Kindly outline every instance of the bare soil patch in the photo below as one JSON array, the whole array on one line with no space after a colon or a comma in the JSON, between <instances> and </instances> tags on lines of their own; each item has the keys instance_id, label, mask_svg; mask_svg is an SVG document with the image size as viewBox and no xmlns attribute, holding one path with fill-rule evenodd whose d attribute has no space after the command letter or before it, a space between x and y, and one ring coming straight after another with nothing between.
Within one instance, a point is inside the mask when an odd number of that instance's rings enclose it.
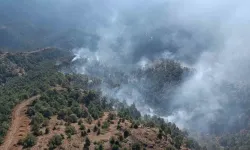
<instances>
[{"instance_id":1,"label":"bare soil patch","mask_svg":"<svg viewBox=\"0 0 250 150\"><path fill-rule=\"evenodd\" d=\"M40 95L36 95L38 96L35 96L23 101L14 108L12 114L12 118L11 125L6 136L4 140L4 142L0 147L1 150L18 150L22 149L22 146L17 145L18 141L23 138L29 133L30 129L30 120L26 114L27 108L28 110L28 105L32 103L31 102L40 97Z\"/></svg>"},{"instance_id":2,"label":"bare soil patch","mask_svg":"<svg viewBox=\"0 0 250 150\"><path fill-rule=\"evenodd\" d=\"M90 150L94 150L97 145L102 142L104 149L111 149L110 138L113 137L117 140L119 139L119 136L123 136L125 130L127 130L131 133L128 137L123 139L120 143L121 149L126 148L131 150L133 143L141 143L141 148L145 146L145 149L154 150L154 149L161 150L165 149L170 143L171 138L166 138L158 139L157 136L159 131L155 128L151 128L140 126L136 129L131 127L132 123L128 120L123 121L125 122L120 122L120 129L117 129L118 122L120 118L116 117L107 129L102 129L102 127L98 127L102 131L98 136L96 131L95 133L93 130L95 126L98 126L98 120L95 120L90 123L86 120L82 118L84 127L86 132L89 128L91 132L86 135L91 140ZM38 137L37 144L31 148L32 150L43 149L48 149L48 145L49 141L53 136L57 134L65 136L61 146L56 149L74 150L83 149L85 138L81 136L80 124L79 126L78 123L71 123L71 126L74 126L78 134L72 135L69 139L65 133L65 121L59 120L58 121L57 116L54 116L50 119L48 127L50 131L49 134L44 134ZM101 123L101 125L108 120L108 116L110 112L105 112L103 116L99 120Z\"/></svg>"}]
</instances>

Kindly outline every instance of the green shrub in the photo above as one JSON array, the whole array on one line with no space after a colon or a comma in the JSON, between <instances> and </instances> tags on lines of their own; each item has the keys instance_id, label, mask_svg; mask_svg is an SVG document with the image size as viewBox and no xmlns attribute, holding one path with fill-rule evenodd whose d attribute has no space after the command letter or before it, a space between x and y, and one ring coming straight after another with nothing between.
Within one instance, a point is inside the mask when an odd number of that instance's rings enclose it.
<instances>
[{"instance_id":1,"label":"green shrub","mask_svg":"<svg viewBox=\"0 0 250 150\"><path fill-rule=\"evenodd\" d=\"M62 144L63 137L60 135L54 135L49 141L48 146L50 150L52 150L56 148L57 147Z\"/></svg>"},{"instance_id":2,"label":"green shrub","mask_svg":"<svg viewBox=\"0 0 250 150\"><path fill-rule=\"evenodd\" d=\"M76 134L76 130L74 126L66 126L65 133L68 135L72 135Z\"/></svg>"},{"instance_id":3,"label":"green shrub","mask_svg":"<svg viewBox=\"0 0 250 150\"><path fill-rule=\"evenodd\" d=\"M135 143L133 144L132 145L132 150L140 150L141 149L141 145L139 143Z\"/></svg>"},{"instance_id":4,"label":"green shrub","mask_svg":"<svg viewBox=\"0 0 250 150\"><path fill-rule=\"evenodd\" d=\"M134 125L135 130L136 129L140 126L136 123Z\"/></svg>"},{"instance_id":5,"label":"green shrub","mask_svg":"<svg viewBox=\"0 0 250 150\"><path fill-rule=\"evenodd\" d=\"M78 125L82 125L83 122L81 118L78 122Z\"/></svg>"},{"instance_id":6,"label":"green shrub","mask_svg":"<svg viewBox=\"0 0 250 150\"><path fill-rule=\"evenodd\" d=\"M37 140L35 136L31 134L28 134L25 138L19 141L19 144L23 146L25 148L31 147L35 145Z\"/></svg>"},{"instance_id":7,"label":"green shrub","mask_svg":"<svg viewBox=\"0 0 250 150\"><path fill-rule=\"evenodd\" d=\"M85 127L82 123L80 126L80 130L85 130Z\"/></svg>"},{"instance_id":8,"label":"green shrub","mask_svg":"<svg viewBox=\"0 0 250 150\"><path fill-rule=\"evenodd\" d=\"M68 119L69 119L69 122L74 123L76 123L78 118L77 118L76 114L71 114Z\"/></svg>"},{"instance_id":9,"label":"green shrub","mask_svg":"<svg viewBox=\"0 0 250 150\"><path fill-rule=\"evenodd\" d=\"M112 144L112 150L119 150L119 145L114 144L113 146Z\"/></svg>"},{"instance_id":10,"label":"green shrub","mask_svg":"<svg viewBox=\"0 0 250 150\"><path fill-rule=\"evenodd\" d=\"M119 129L120 131L121 127L118 123L117 128L118 131Z\"/></svg>"},{"instance_id":11,"label":"green shrub","mask_svg":"<svg viewBox=\"0 0 250 150\"><path fill-rule=\"evenodd\" d=\"M0 137L0 145L3 144L4 140L4 138L2 137Z\"/></svg>"},{"instance_id":12,"label":"green shrub","mask_svg":"<svg viewBox=\"0 0 250 150\"><path fill-rule=\"evenodd\" d=\"M105 121L102 126L103 129L105 129L109 128L110 125L109 122Z\"/></svg>"},{"instance_id":13,"label":"green shrub","mask_svg":"<svg viewBox=\"0 0 250 150\"><path fill-rule=\"evenodd\" d=\"M102 144L99 144L98 147L95 148L95 150L103 150L104 148Z\"/></svg>"},{"instance_id":14,"label":"green shrub","mask_svg":"<svg viewBox=\"0 0 250 150\"><path fill-rule=\"evenodd\" d=\"M102 108L101 110L100 104L95 104L91 102L89 106L88 105L88 110L91 115L95 120L99 118L103 115Z\"/></svg>"},{"instance_id":15,"label":"green shrub","mask_svg":"<svg viewBox=\"0 0 250 150\"><path fill-rule=\"evenodd\" d=\"M174 139L175 143L175 147L179 149L181 146L183 141L183 137L181 136L176 136Z\"/></svg>"},{"instance_id":16,"label":"green shrub","mask_svg":"<svg viewBox=\"0 0 250 150\"><path fill-rule=\"evenodd\" d=\"M92 117L90 116L89 115L86 119L87 123L91 124L92 122Z\"/></svg>"},{"instance_id":17,"label":"green shrub","mask_svg":"<svg viewBox=\"0 0 250 150\"><path fill-rule=\"evenodd\" d=\"M112 146L115 142L115 140L113 136L112 136L109 141Z\"/></svg>"},{"instance_id":18,"label":"green shrub","mask_svg":"<svg viewBox=\"0 0 250 150\"><path fill-rule=\"evenodd\" d=\"M163 132L160 128L158 135L156 136L160 139L162 139L163 133Z\"/></svg>"}]
</instances>

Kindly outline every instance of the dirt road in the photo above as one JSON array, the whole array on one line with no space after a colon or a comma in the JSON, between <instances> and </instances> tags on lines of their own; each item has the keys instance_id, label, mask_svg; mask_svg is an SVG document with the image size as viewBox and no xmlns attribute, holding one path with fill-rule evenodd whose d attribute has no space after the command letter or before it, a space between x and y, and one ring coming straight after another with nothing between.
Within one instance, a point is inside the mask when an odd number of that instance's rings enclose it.
<instances>
[{"instance_id":1,"label":"dirt road","mask_svg":"<svg viewBox=\"0 0 250 150\"><path fill-rule=\"evenodd\" d=\"M31 102L40 97L40 95L36 95L38 96L35 96L23 101L14 108L12 112L12 116L11 127L10 127L6 136L4 140L4 143L0 146L0 150L18 150L22 149L22 147L17 145L17 142L21 139L26 136L30 129L30 120L25 113L26 113L29 104L31 104Z\"/></svg>"}]
</instances>

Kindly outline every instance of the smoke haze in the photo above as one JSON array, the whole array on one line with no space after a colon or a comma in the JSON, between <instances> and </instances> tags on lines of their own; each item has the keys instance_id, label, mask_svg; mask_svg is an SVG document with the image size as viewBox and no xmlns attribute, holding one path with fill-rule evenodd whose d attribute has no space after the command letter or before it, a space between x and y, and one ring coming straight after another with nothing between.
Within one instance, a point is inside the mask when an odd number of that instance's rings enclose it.
<instances>
[{"instance_id":1,"label":"smoke haze","mask_svg":"<svg viewBox=\"0 0 250 150\"><path fill-rule=\"evenodd\" d=\"M15 12L6 9L14 2L10 1L3 2L1 16L6 16L6 14L20 15L24 26L20 26L32 40L33 34L41 34L41 38L35 40L42 42L41 46L54 46L72 50L76 56L73 61L82 61L76 67L77 72L101 78L103 82L102 88L103 92L111 97L126 101L130 104L135 103L141 112L145 114L157 114L169 121L175 122L178 126L190 129L194 128L203 131L211 131L210 124L220 120L224 128L218 128L223 131L231 128L245 109L245 108L236 101L244 101L248 98L250 65L249 39L250 31L250 11L248 7L250 2L246 0L223 0L219 1L211 0L136 0L109 0L105 1L99 0L80 0L72 1L68 0L52 1L46 0L42 1L36 0L28 3L24 1L15 2ZM154 77L143 74L139 76L140 72L151 70L164 60L174 60L170 66L179 75L165 83L159 82ZM22 40L22 33L17 33L12 20L7 17L7 24L0 24L1 30L10 37L16 33ZM15 45L9 45L2 41L3 47L15 48ZM185 67L194 68L194 72L185 71ZM25 44L25 48L30 48L33 44ZM16 38L17 44L23 44ZM4 32L7 27L8 33ZM0 38L4 40L6 36ZM153 98L153 102L148 100ZM25 27L28 26L30 30Z\"/></svg>"},{"instance_id":2,"label":"smoke haze","mask_svg":"<svg viewBox=\"0 0 250 150\"><path fill-rule=\"evenodd\" d=\"M171 110L171 114L160 113L164 117L168 120L177 123L179 126L189 128L194 127L203 131L207 131L209 122L216 120L219 112L221 111L229 116L243 110L238 106L231 106L231 104L236 99L232 97L233 88L227 86L236 86L239 91L249 82L247 77L249 68L248 62L249 58L248 42L246 41L248 35L249 17L245 15L249 13L247 7L250 2L244 1L198 1L190 0L188 1L127 1L119 4L112 0L108 6L111 13L109 17L107 26L98 28L97 32L100 38L97 51L93 53L85 49L76 50L80 56L91 59L90 64L94 60L105 66L118 70L127 76L127 83L121 85L119 89L112 89L104 88L104 92L117 98L124 99L130 103L134 102L141 106L140 110L146 113L159 113L153 110L146 105L140 105L146 100L145 95L141 90L142 86L153 83L142 83L130 73L135 69L144 67L161 58L178 60L181 64L196 69L195 73L179 86L170 92L177 93L170 97L172 99L168 106L159 106ZM83 65L83 72L93 75L98 75L99 73L86 72L86 65ZM161 98L168 97L169 90L165 90L164 96L157 95ZM113 79L117 76L110 70L109 75L114 75Z\"/></svg>"}]
</instances>

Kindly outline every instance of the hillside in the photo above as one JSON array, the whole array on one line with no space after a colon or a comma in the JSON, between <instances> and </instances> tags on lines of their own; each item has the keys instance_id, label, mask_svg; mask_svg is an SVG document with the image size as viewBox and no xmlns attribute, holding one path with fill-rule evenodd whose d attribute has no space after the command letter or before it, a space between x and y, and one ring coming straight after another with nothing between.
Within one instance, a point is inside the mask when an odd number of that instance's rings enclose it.
<instances>
[{"instance_id":1,"label":"hillside","mask_svg":"<svg viewBox=\"0 0 250 150\"><path fill-rule=\"evenodd\" d=\"M56 58L63 58L64 56L59 53L53 56L53 52L58 52L57 48L48 50L37 51L36 53L1 53L1 79L0 94L1 112L0 118L1 122L0 127L0 141L2 141L3 137L6 133L9 127L10 115L15 105L19 103L23 100L36 95L39 93L49 89L50 85L52 85L59 81L59 77L63 75L56 71L59 66L55 65ZM14 72L17 70L22 70L22 74L17 72L18 73ZM69 56L65 51L64 55L65 54Z\"/></svg>"},{"instance_id":2,"label":"hillside","mask_svg":"<svg viewBox=\"0 0 250 150\"><path fill-rule=\"evenodd\" d=\"M1 64L2 68L0 94L1 92L1 118L0 133L3 146L9 141L8 145L18 149L22 148L21 144L26 145L17 141L35 136L36 143L32 144L36 148L46 148L50 147L49 143L50 137L62 139L62 143L53 147L71 149L82 149L86 137L91 140L90 148L92 149L101 145L108 149L113 146L123 148L131 149L133 145L139 145L148 149L163 149L167 147L172 147L172 149L183 149L187 148L196 149L202 149L195 141L189 139L186 132L183 132L177 128L175 124L169 123L165 123L162 119L155 117L141 116L139 112L134 105L130 106L113 99L103 96L100 91L101 80L96 77L90 77L83 75L71 73L67 74L59 73L63 70L69 70L65 72L75 72L71 69L78 62L71 62L73 56L68 52L53 48L47 48L29 52L16 53L4 52L1 53ZM188 77L188 73L192 73L187 67L183 70L179 67L178 62L166 61L159 61L145 69L134 72L131 74L141 80L136 80L137 84L144 81L151 81L152 86L156 88L155 91L148 87L142 89L148 97L148 103L157 108L162 101L156 102L161 99L155 97L150 97L149 91L158 93L162 91L157 89L163 89L167 86L158 83L169 83L177 86L181 82L180 77L184 75ZM218 132L214 130L214 134L207 135L198 133L193 137L198 137L200 144L205 146L209 149L234 148L248 149L249 142L248 138L249 132L248 128L244 126L238 126L239 130L228 132ZM24 103L27 111L26 114L21 113L26 120L23 124L16 125L13 121L16 117L12 115L18 107ZM113 85L122 77L121 83L126 81L126 77L117 72L117 76L111 79L107 78L103 78L105 82L109 83ZM64 131L70 127L74 127L76 131L71 136ZM42 96L31 103L26 103L26 99L32 98L40 95ZM130 133L128 137L123 139L118 136L123 135L125 130ZM117 145L110 144L111 136L118 141ZM218 124L211 124L211 129L218 129L219 122L215 122ZM110 114L114 115L115 119L110 120L106 118ZM19 135L13 142L7 139L12 139L12 135ZM81 126L78 124L83 124L85 130L80 130ZM16 129L12 131L13 126L20 126ZM171 102L168 97L164 103ZM175 70L175 77L173 75L171 70ZM109 127L102 128L103 123ZM17 131L14 133L8 132L9 127L12 132ZM166 113L172 110L165 109ZM90 132L85 134L88 130L90 128ZM100 134L96 135L99 129ZM27 122L32 122L28 126ZM64 138L60 137L62 133ZM238 119L244 120L243 117ZM94 132L95 125L97 127Z\"/></svg>"},{"instance_id":3,"label":"hillside","mask_svg":"<svg viewBox=\"0 0 250 150\"><path fill-rule=\"evenodd\" d=\"M59 147L66 149L78 149L84 146L92 149L99 147L117 149L121 148L134 149L142 148L151 149L178 149L199 148L199 145L187 137L187 133L182 132L173 123L166 123L161 119L156 117L142 116L134 105L129 106L113 99L109 99L101 94L97 87L101 84L99 79L87 77L86 75L68 74L63 74L59 72L63 65L71 62L65 62L71 57L67 52L56 49L49 48L31 52L17 53L1 53L1 64L4 71L2 75L2 86L0 87L1 99L1 123L0 128L1 142L5 148L10 147L17 149L28 147L37 148L48 148L53 149ZM28 117L28 121L15 120L21 117L15 115L15 111L23 117ZM16 69L23 70L22 74L14 73ZM7 139L12 139L13 135L18 135L15 141ZM26 111L26 115L18 111ZM62 65L57 65L58 61L66 63L58 63ZM32 122L27 126L26 122ZM90 139L90 144L86 140Z\"/></svg>"},{"instance_id":4,"label":"hillside","mask_svg":"<svg viewBox=\"0 0 250 150\"><path fill-rule=\"evenodd\" d=\"M178 149L187 150L250 150L250 52L249 48L250 30L250 15L250 0L200 0L93 0L2 0L0 4L0 150L43 149L162 149L174 150Z\"/></svg>"},{"instance_id":5,"label":"hillside","mask_svg":"<svg viewBox=\"0 0 250 150\"><path fill-rule=\"evenodd\" d=\"M23 101L23 102L19 104L13 109L11 117L11 125L6 136L4 140L5 141L2 145L1 143L0 149L15 149L14 145L21 139L24 138L29 131L30 129L30 120L26 114L27 108L28 110L28 105L33 101L39 97L39 95L37 96L35 96Z\"/></svg>"}]
</instances>

